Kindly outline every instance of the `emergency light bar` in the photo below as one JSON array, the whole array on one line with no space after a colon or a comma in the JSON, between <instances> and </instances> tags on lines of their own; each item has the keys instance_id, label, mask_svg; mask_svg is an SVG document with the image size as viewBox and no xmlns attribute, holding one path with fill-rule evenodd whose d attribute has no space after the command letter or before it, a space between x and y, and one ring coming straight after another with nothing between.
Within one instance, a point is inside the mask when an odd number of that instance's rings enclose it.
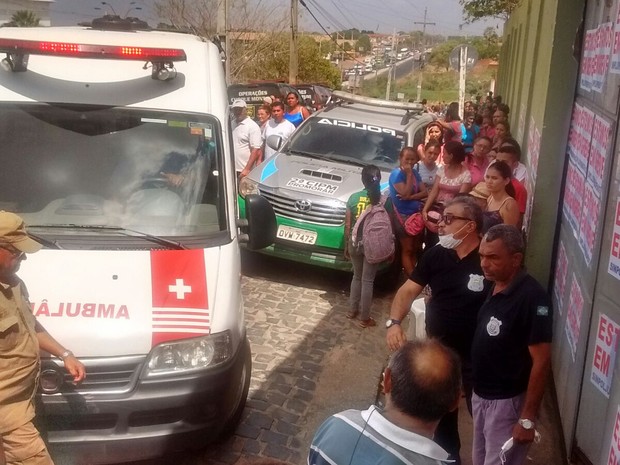
<instances>
[{"instance_id":1,"label":"emergency light bar","mask_svg":"<svg viewBox=\"0 0 620 465\"><path fill-rule=\"evenodd\" d=\"M13 55L42 55L63 56L77 58L116 59L122 59L139 61L164 62L187 61L186 53L181 49L155 48L131 46L100 45L54 42L8 39L0 38L0 51Z\"/></svg>"}]
</instances>

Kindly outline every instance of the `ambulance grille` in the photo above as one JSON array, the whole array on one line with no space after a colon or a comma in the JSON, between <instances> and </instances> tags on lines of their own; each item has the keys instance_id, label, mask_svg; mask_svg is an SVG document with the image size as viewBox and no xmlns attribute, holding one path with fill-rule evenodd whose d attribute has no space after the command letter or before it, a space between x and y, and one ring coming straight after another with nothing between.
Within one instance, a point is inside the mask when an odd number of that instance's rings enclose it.
<instances>
[{"instance_id":1,"label":"ambulance grille","mask_svg":"<svg viewBox=\"0 0 620 465\"><path fill-rule=\"evenodd\" d=\"M266 192L261 190L260 194L270 202L273 208L275 213L281 216L302 221L331 226L342 226L345 220L346 208L344 203L339 206L330 205L324 202L311 201L309 209L304 211L296 206L297 202L304 199L292 198L270 192Z\"/></svg>"},{"instance_id":2,"label":"ambulance grille","mask_svg":"<svg viewBox=\"0 0 620 465\"><path fill-rule=\"evenodd\" d=\"M72 378L69 374L65 374L64 383L61 392L67 393L71 392L86 393L106 393L106 394L127 392L131 390L139 376L140 370L146 357L144 356L129 356L125 357L98 359L84 359L81 361L85 364L87 373L85 380L76 387L72 383Z\"/></svg>"},{"instance_id":3,"label":"ambulance grille","mask_svg":"<svg viewBox=\"0 0 620 465\"><path fill-rule=\"evenodd\" d=\"M342 176L324 172L313 170L305 169L300 170L300 174L308 176L336 182L342 182Z\"/></svg>"}]
</instances>

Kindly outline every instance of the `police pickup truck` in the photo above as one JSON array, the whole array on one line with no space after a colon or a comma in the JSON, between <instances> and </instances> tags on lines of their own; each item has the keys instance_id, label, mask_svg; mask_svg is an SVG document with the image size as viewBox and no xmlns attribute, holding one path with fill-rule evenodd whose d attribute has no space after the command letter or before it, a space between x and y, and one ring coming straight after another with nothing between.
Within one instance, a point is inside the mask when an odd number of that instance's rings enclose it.
<instances>
[{"instance_id":1,"label":"police pickup truck","mask_svg":"<svg viewBox=\"0 0 620 465\"><path fill-rule=\"evenodd\" d=\"M361 170L367 164L377 165L382 171L382 191L387 192L389 173L398 166L399 151L406 146L416 146L423 142L425 127L435 117L423 111L421 104L387 101L334 91L332 103L306 120L287 141L271 137L267 143L278 151L274 156L264 161L241 180L239 190L239 206L243 216L246 195L259 193L270 201L275 211L278 225L276 243L260 252L296 261L349 271L352 265L344 257L344 230L346 202L351 194L362 189Z\"/></svg>"}]
</instances>

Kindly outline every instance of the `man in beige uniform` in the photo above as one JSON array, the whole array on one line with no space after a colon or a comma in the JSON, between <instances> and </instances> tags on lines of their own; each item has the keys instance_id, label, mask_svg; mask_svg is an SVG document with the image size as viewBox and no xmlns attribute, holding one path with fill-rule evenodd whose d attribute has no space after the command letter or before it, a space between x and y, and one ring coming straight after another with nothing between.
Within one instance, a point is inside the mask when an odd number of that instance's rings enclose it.
<instances>
[{"instance_id":1,"label":"man in beige uniform","mask_svg":"<svg viewBox=\"0 0 620 465\"><path fill-rule=\"evenodd\" d=\"M48 465L53 462L39 433L32 422L35 415L34 406L34 399L37 387L40 364L39 349L43 350L62 359L65 367L73 377L75 383L81 382L85 376L85 367L73 354L54 339L36 320L31 310L25 285L16 275L22 260L26 259L25 254L37 252L42 246L27 235L23 220L18 215L0 210L0 431L1 441L0 452L4 451L4 458L7 464ZM0 464L4 460L0 454Z\"/></svg>"}]
</instances>

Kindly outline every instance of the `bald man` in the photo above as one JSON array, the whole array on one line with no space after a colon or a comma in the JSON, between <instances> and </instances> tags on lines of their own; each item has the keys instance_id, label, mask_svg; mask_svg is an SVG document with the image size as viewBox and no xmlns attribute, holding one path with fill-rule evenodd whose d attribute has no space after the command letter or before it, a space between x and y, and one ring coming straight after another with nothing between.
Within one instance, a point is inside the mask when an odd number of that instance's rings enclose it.
<instances>
[{"instance_id":1,"label":"bald man","mask_svg":"<svg viewBox=\"0 0 620 465\"><path fill-rule=\"evenodd\" d=\"M446 462L449 454L432 440L439 421L448 412L457 408L461 392L461 381L460 362L458 355L435 339L417 339L404 343L391 357L389 363L383 374L383 388L385 396L385 407L382 411L373 405L366 411L348 410L328 418L317 431L311 445L308 460L308 465L364 465L368 464L401 465L412 463L419 465L435 465Z\"/></svg>"}]
</instances>

